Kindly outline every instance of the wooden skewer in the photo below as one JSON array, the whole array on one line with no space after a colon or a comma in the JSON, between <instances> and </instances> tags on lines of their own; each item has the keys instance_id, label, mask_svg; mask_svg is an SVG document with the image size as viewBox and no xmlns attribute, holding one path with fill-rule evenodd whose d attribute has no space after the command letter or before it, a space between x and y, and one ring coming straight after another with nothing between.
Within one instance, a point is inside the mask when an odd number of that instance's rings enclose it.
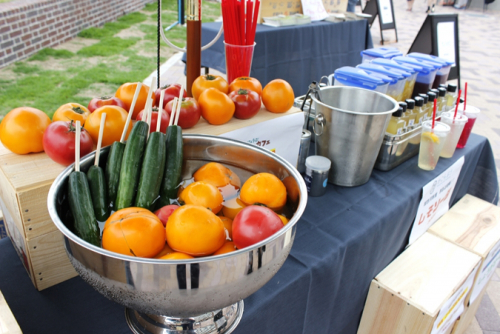
<instances>
[{"instance_id":1,"label":"wooden skewer","mask_svg":"<svg viewBox=\"0 0 500 334\"><path fill-rule=\"evenodd\" d=\"M97 166L99 165L100 153L102 141L103 133L105 125L106 113L103 113L101 119L99 131L98 141L95 156L95 161L94 165Z\"/></svg>"},{"instance_id":2,"label":"wooden skewer","mask_svg":"<svg viewBox=\"0 0 500 334\"><path fill-rule=\"evenodd\" d=\"M177 103L178 99L176 98L173 99L172 109L169 122L169 126L172 126L175 116L177 108Z\"/></svg>"},{"instance_id":3,"label":"wooden skewer","mask_svg":"<svg viewBox=\"0 0 500 334\"><path fill-rule=\"evenodd\" d=\"M76 121L76 125L75 142L75 171L79 172L80 170L80 121Z\"/></svg>"},{"instance_id":4,"label":"wooden skewer","mask_svg":"<svg viewBox=\"0 0 500 334\"><path fill-rule=\"evenodd\" d=\"M159 105L158 115L157 120L157 125L156 132L160 132L161 122L162 113L163 109L163 105L165 90L161 90Z\"/></svg>"},{"instance_id":5,"label":"wooden skewer","mask_svg":"<svg viewBox=\"0 0 500 334\"><path fill-rule=\"evenodd\" d=\"M127 118L122 134L120 141L122 143L124 143L126 134L130 123L138 96L142 87L142 83L138 81L136 89L132 102Z\"/></svg>"},{"instance_id":6,"label":"wooden skewer","mask_svg":"<svg viewBox=\"0 0 500 334\"><path fill-rule=\"evenodd\" d=\"M150 98L151 102L149 106L148 113L147 122L149 127L150 127L151 121L151 117L153 101L152 102L153 98ZM154 97L155 87L156 78L154 75L152 78L151 84L150 88L151 87L150 91L152 91Z\"/></svg>"},{"instance_id":7,"label":"wooden skewer","mask_svg":"<svg viewBox=\"0 0 500 334\"><path fill-rule=\"evenodd\" d=\"M179 116L182 103L183 98L183 94L184 86L182 85L180 89L179 100L177 108L176 118L174 124L175 125L179 124L178 123Z\"/></svg>"}]
</instances>

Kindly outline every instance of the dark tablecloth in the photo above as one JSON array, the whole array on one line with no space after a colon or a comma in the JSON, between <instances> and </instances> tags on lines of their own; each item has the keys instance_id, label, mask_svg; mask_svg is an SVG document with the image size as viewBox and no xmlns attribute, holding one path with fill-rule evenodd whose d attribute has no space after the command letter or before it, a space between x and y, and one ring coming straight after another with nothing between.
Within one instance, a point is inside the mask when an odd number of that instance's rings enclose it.
<instances>
[{"instance_id":1,"label":"dark tablecloth","mask_svg":"<svg viewBox=\"0 0 500 334\"><path fill-rule=\"evenodd\" d=\"M319 81L322 76L331 74L338 68L344 66L355 66L361 63L360 51L373 47L370 31L366 20L358 20L335 23L325 21L315 22L307 25L283 27L271 27L263 25L257 25L255 41L256 45L252 65L251 76L257 78L263 86L270 81L278 78L283 79L290 83L297 97L306 94L309 84L313 81ZM202 66L211 68L226 73L223 35L211 48L202 52ZM204 23L202 27L202 45L209 43L219 31L221 23Z\"/></svg>"},{"instance_id":2,"label":"dark tablecloth","mask_svg":"<svg viewBox=\"0 0 500 334\"><path fill-rule=\"evenodd\" d=\"M389 172L374 171L368 183L354 188L345 188L328 185L325 196L310 199L302 219L298 223L297 233L290 255L275 277L257 292L245 300L244 315L234 334L293 334L297 333L312 334L355 334L357 329L371 280L399 254L407 244L412 224L418 208L422 187L464 155L465 161L451 200L451 206L467 193L494 203L498 202L498 187L495 164L490 145L486 138L472 134L466 148L457 151L452 159L440 159L436 170L429 172L417 168L417 157L411 159ZM40 292L35 290L9 240L3 238L0 242L0 288L24 333L28 334L59 333L130 333L125 321L123 307L106 299L77 277Z\"/></svg>"}]
</instances>

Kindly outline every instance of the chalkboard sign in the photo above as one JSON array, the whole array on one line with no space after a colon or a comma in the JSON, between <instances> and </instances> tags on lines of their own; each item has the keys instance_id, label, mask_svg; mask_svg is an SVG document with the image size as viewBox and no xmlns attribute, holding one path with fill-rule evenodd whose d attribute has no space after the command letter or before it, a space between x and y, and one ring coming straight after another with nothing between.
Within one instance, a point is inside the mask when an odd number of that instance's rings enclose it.
<instances>
[{"instance_id":1,"label":"chalkboard sign","mask_svg":"<svg viewBox=\"0 0 500 334\"><path fill-rule=\"evenodd\" d=\"M413 43L408 52L419 52L434 55L444 59L456 63L450 70L448 80L458 79L458 87L460 87L460 68L459 45L459 37L458 14L429 14L423 24Z\"/></svg>"},{"instance_id":2,"label":"chalkboard sign","mask_svg":"<svg viewBox=\"0 0 500 334\"><path fill-rule=\"evenodd\" d=\"M384 45L383 30L395 29L396 38L396 43L398 40L397 31L395 18L393 4L392 0L371 0L367 2L365 7L363 10L363 14L370 14L372 18L368 19L369 26L371 26L378 14L379 20L381 39L381 44Z\"/></svg>"}]
</instances>

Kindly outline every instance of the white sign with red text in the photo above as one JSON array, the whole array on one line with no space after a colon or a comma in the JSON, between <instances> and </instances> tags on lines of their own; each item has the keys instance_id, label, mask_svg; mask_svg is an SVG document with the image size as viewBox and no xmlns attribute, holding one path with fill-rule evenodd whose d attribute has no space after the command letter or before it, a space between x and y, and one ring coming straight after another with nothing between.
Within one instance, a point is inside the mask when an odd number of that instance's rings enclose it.
<instances>
[{"instance_id":1,"label":"white sign with red text","mask_svg":"<svg viewBox=\"0 0 500 334\"><path fill-rule=\"evenodd\" d=\"M464 162L464 157L462 157L440 175L423 187L422 196L414 223L412 229L409 240L409 245L411 244L427 231L437 220L449 210L449 202L457 181L459 175Z\"/></svg>"}]
</instances>

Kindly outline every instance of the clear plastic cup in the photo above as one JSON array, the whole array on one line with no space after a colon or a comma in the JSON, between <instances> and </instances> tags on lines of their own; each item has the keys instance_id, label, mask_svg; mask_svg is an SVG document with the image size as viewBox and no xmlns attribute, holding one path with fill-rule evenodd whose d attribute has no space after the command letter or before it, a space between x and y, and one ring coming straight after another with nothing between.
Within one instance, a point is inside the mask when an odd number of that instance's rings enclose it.
<instances>
[{"instance_id":1,"label":"clear plastic cup","mask_svg":"<svg viewBox=\"0 0 500 334\"><path fill-rule=\"evenodd\" d=\"M441 151L445 143L446 138L450 131L450 127L442 122L436 121L433 130L432 127L432 121L425 121L422 125L422 130L418 162L418 167L425 170L434 170L439 159Z\"/></svg>"},{"instance_id":2,"label":"clear plastic cup","mask_svg":"<svg viewBox=\"0 0 500 334\"><path fill-rule=\"evenodd\" d=\"M460 149L465 147L469 137L472 129L478 116L480 112L481 111L477 108L473 106L467 105L465 111L463 111L463 104L462 104L460 105L459 106L459 112L462 108L461 112L468 118L467 122L464 127L463 131L457 144L457 148L461 148Z\"/></svg>"},{"instance_id":3,"label":"clear plastic cup","mask_svg":"<svg viewBox=\"0 0 500 334\"><path fill-rule=\"evenodd\" d=\"M456 117L454 117L454 113L446 112L441 115L441 122L442 122L450 126L450 132L446 140L443 148L441 152L440 156L444 158L451 158L453 155L457 146L460 137L463 131L464 127L468 120L469 119L465 116L457 113Z\"/></svg>"},{"instance_id":4,"label":"clear plastic cup","mask_svg":"<svg viewBox=\"0 0 500 334\"><path fill-rule=\"evenodd\" d=\"M252 45L235 45L229 44L224 42L225 48L226 67L227 81L230 84L235 78L246 76L246 77L250 76L253 54L256 43Z\"/></svg>"}]
</instances>

